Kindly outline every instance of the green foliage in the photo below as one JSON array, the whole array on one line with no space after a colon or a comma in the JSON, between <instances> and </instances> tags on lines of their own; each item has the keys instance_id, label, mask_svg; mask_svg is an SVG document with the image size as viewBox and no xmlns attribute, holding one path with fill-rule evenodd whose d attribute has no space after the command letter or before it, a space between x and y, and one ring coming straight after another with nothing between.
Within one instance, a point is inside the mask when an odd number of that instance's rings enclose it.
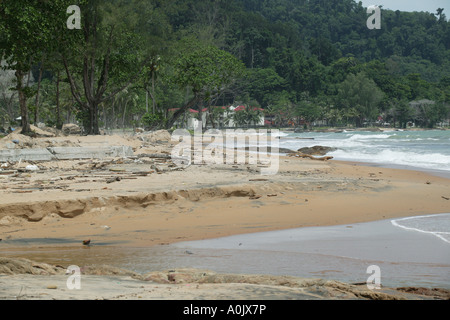
<instances>
[{"instance_id":1,"label":"green foliage","mask_svg":"<svg viewBox=\"0 0 450 320\"><path fill-rule=\"evenodd\" d=\"M51 51L55 49L55 38L61 22L62 13L68 6L67 1L61 0L49 1L27 0L1 0L0 5L0 57L4 58L6 62L5 67L15 70L16 80L16 85L20 106L20 112L22 119L22 133L30 132L27 103L27 99L32 95L32 91L24 82L25 75L31 70L33 62L39 60L45 51Z\"/></svg>"},{"instance_id":2,"label":"green foliage","mask_svg":"<svg viewBox=\"0 0 450 320\"><path fill-rule=\"evenodd\" d=\"M163 128L165 127L165 123L167 120L162 113L146 113L141 119L141 121L146 128L150 130L158 128Z\"/></svg>"},{"instance_id":3,"label":"green foliage","mask_svg":"<svg viewBox=\"0 0 450 320\"><path fill-rule=\"evenodd\" d=\"M36 83L30 88L23 82L30 68L37 79L40 63L44 62L44 80L54 81L57 73L61 71L61 112L69 117L75 100L77 110L90 115L81 117L89 133L97 133L99 122L114 123L130 124L143 114L147 93L150 108L163 118L170 108L180 108L166 124L170 126L188 107L197 109L216 104L231 105L238 101L251 106L253 101L273 113L277 124L282 125L303 120L308 123L326 118L330 124L351 123L362 125L364 119L374 119L381 113L388 115L403 125L416 115L407 106L411 100L429 99L437 103L429 110L421 112L419 124L431 127L444 112L450 100L450 24L442 7L433 12L402 12L382 9L382 29L370 30L366 27L367 13L361 2L353 0L269 0L175 0L171 1L111 0L56 0L52 1L30 0L1 0L0 5L0 54L17 76L15 101L20 97L21 114L26 115L28 106L38 91ZM50 93L43 92L38 114L50 123L55 104L55 90L40 89ZM82 30L66 30L66 7L75 4L81 6ZM137 88L130 97L114 97L130 87ZM14 116L10 109L18 103L0 105L2 111L8 109L8 119ZM214 124L219 117L212 113L211 120ZM145 117L150 125L158 120Z\"/></svg>"},{"instance_id":4,"label":"green foliage","mask_svg":"<svg viewBox=\"0 0 450 320\"><path fill-rule=\"evenodd\" d=\"M379 110L378 107L383 98L383 93L377 86L374 81L370 79L362 72L355 74L349 74L346 79L338 87L338 94L336 98L337 105L342 109L349 109L354 108L358 115L358 121L357 125L361 125L364 119L369 120L374 120L378 114Z\"/></svg>"},{"instance_id":5,"label":"green foliage","mask_svg":"<svg viewBox=\"0 0 450 320\"><path fill-rule=\"evenodd\" d=\"M214 95L220 94L224 87L228 85L241 75L244 65L231 54L214 46L201 46L191 51L183 52L175 64L176 74L175 82L179 84L183 88L188 86L192 88L194 95L202 96L207 101L211 99Z\"/></svg>"},{"instance_id":6,"label":"green foliage","mask_svg":"<svg viewBox=\"0 0 450 320\"><path fill-rule=\"evenodd\" d=\"M395 118L399 121L401 129L402 128L406 128L407 122L411 120L413 118L414 112L413 108L409 105L407 101L403 100L399 102L398 102L394 109L395 114Z\"/></svg>"}]
</instances>

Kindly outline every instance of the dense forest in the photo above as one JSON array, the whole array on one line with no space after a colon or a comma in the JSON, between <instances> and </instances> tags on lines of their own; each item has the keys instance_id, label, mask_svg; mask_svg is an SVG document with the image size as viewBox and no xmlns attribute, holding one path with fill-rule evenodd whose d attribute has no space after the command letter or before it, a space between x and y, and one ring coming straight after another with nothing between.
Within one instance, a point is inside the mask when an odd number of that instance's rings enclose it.
<instances>
[{"instance_id":1,"label":"dense forest","mask_svg":"<svg viewBox=\"0 0 450 320\"><path fill-rule=\"evenodd\" d=\"M66 122L79 121L86 134L98 134L101 130L130 127L171 128L190 110L197 110L199 118L207 110L209 126L216 126L222 109L215 106L243 105L251 107L234 119L236 124L243 124L263 113L270 118L270 126L310 126L315 123L334 126L362 126L388 122L391 126L404 127L410 122L423 127L435 127L450 117L450 23L443 8L436 8L436 12L404 12L381 9L381 29L369 29L366 23L370 15L362 4L351 0L95 0L1 0L0 5L0 56L3 60L0 75L0 127L12 124L20 115L22 122L22 132L30 131L29 124L41 122L59 128ZM81 12L77 22L77 9L67 9L76 4Z\"/></svg>"}]
</instances>

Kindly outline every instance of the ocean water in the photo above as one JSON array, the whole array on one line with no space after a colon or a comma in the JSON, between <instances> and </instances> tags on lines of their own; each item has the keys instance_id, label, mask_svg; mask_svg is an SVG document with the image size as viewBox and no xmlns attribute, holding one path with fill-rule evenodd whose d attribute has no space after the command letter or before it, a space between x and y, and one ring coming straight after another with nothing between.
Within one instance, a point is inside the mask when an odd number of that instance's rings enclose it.
<instances>
[{"instance_id":1,"label":"ocean water","mask_svg":"<svg viewBox=\"0 0 450 320\"><path fill-rule=\"evenodd\" d=\"M310 147L316 145L328 146L338 149L328 154L338 160L364 162L395 167L409 167L418 169L443 171L444 175L450 173L450 130L399 131L370 132L356 131L345 131L334 133L319 133L315 132L297 133L281 133L280 147L288 148L294 150L304 147Z\"/></svg>"},{"instance_id":2,"label":"ocean water","mask_svg":"<svg viewBox=\"0 0 450 320\"><path fill-rule=\"evenodd\" d=\"M426 234L430 234L435 236L445 242L450 244L450 214L440 214L436 215L431 215L411 217L401 218L392 220L391 223L395 226L403 229Z\"/></svg>"},{"instance_id":3,"label":"ocean water","mask_svg":"<svg viewBox=\"0 0 450 320\"><path fill-rule=\"evenodd\" d=\"M381 273L381 285L391 287L412 286L435 287L450 289L450 213L444 214L344 225L320 227L312 227L246 234L214 239L178 243L170 246L191 253L176 262L187 267L203 268L228 273L244 273L299 276L309 278L321 278L353 283L366 282L370 274L367 270L369 266L379 266Z\"/></svg>"},{"instance_id":4,"label":"ocean water","mask_svg":"<svg viewBox=\"0 0 450 320\"><path fill-rule=\"evenodd\" d=\"M388 287L419 286L432 288L436 287L450 289L450 246L449 237L450 213L343 225L299 228L237 235L205 240L180 242L169 245L159 245L147 247L123 247L112 244L92 246L88 250L83 246L23 248L19 250L5 250L1 255L8 256L21 257L53 264L68 265L74 264L82 266L96 264L104 264L135 271L143 274L154 271L188 268L206 269L221 273L283 275L334 280L352 283L365 283L372 274L367 272L370 266L378 266L381 272L381 285Z\"/></svg>"},{"instance_id":5,"label":"ocean water","mask_svg":"<svg viewBox=\"0 0 450 320\"><path fill-rule=\"evenodd\" d=\"M379 266L382 272L382 284L388 286L418 286L450 288L450 213L446 213L371 222L370 223L341 226L307 228L248 234L216 239L182 243L172 246L181 250L185 249L193 255L180 256L178 262L187 263L186 267L204 268L224 272L251 273L260 273L309 277L318 277L353 282L364 282L367 277L367 268L370 264ZM333 147L337 149L327 154L338 160L361 162L379 166L419 170L433 173L450 178L450 131L439 130L366 132L365 131L344 131L336 133L323 133L311 132L303 133L279 132L279 147L293 150L318 145Z\"/></svg>"}]
</instances>

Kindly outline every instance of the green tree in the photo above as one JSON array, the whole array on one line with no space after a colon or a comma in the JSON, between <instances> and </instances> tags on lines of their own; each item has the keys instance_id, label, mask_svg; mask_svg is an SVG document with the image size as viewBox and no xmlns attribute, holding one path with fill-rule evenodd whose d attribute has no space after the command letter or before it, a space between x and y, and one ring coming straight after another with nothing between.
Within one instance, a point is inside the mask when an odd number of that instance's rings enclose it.
<instances>
[{"instance_id":1,"label":"green tree","mask_svg":"<svg viewBox=\"0 0 450 320\"><path fill-rule=\"evenodd\" d=\"M414 114L413 110L407 101L403 100L401 100L395 105L394 110L395 114L395 118L399 123L400 128L406 128L407 123L411 120Z\"/></svg>"},{"instance_id":2,"label":"green tree","mask_svg":"<svg viewBox=\"0 0 450 320\"><path fill-rule=\"evenodd\" d=\"M274 69L270 68L262 69L256 68L254 69L249 69L245 74L245 76L242 82L243 90L248 93L250 97L254 99L262 106L266 106L275 103L274 98L277 94L279 92L286 88L287 84L285 80L280 76L277 73Z\"/></svg>"},{"instance_id":3,"label":"green tree","mask_svg":"<svg viewBox=\"0 0 450 320\"><path fill-rule=\"evenodd\" d=\"M55 35L59 25L65 23L64 16L67 6L67 1L60 0L50 1L28 0L2 0L0 3L0 57L4 58L9 68L15 70L16 84L15 90L18 94L22 124L22 133L26 134L30 133L30 121L27 103L27 99L33 96L33 93L26 82L25 77L30 73L33 63L40 61L44 51L54 49Z\"/></svg>"},{"instance_id":4,"label":"green tree","mask_svg":"<svg viewBox=\"0 0 450 320\"><path fill-rule=\"evenodd\" d=\"M134 8L139 3L135 0L131 1L119 0L105 2L97 0L92 0L87 4L82 6L83 18L82 28L83 37L77 39L78 49L71 52L64 51L62 55L65 68L73 95L83 113L87 119L85 131L88 134L99 134L99 105L113 97L128 87L142 75L144 68L149 62L152 56L138 31L140 27ZM77 81L76 76L78 74L81 81Z\"/></svg>"},{"instance_id":5,"label":"green tree","mask_svg":"<svg viewBox=\"0 0 450 320\"><path fill-rule=\"evenodd\" d=\"M182 88L189 87L192 91L192 98L182 107L173 114L169 119L167 123L167 128L171 128L180 115L200 102L200 109L203 108L203 101L211 101L221 94L226 88L242 75L244 68L243 63L229 53L214 46L201 46L181 53L175 65L175 77L174 81Z\"/></svg>"},{"instance_id":6,"label":"green tree","mask_svg":"<svg viewBox=\"0 0 450 320\"><path fill-rule=\"evenodd\" d=\"M377 86L374 81L370 79L362 72L355 74L349 74L346 79L338 87L338 93L336 97L336 102L342 109L355 108L359 115L357 122L357 126L362 126L364 119L369 120L374 120L379 111L378 107L383 98L383 93Z\"/></svg>"},{"instance_id":7,"label":"green tree","mask_svg":"<svg viewBox=\"0 0 450 320\"><path fill-rule=\"evenodd\" d=\"M304 120L305 122L305 128L309 126L310 129L313 122L321 118L323 112L322 108L316 99L312 99L304 95L302 100L298 102L297 106L295 108L295 114L298 118L298 120ZM301 121L297 121L298 124Z\"/></svg>"}]
</instances>

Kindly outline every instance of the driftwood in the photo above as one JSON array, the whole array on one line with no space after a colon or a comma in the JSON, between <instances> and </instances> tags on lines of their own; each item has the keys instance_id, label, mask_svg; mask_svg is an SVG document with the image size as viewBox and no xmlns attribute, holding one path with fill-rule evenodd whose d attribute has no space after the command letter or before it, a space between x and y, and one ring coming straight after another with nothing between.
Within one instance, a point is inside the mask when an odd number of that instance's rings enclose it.
<instances>
[{"instance_id":1,"label":"driftwood","mask_svg":"<svg viewBox=\"0 0 450 320\"><path fill-rule=\"evenodd\" d=\"M170 159L172 158L172 156L168 154L159 154L155 153L149 154L143 153L145 154L139 154L135 156L139 158L145 157L152 158Z\"/></svg>"},{"instance_id":2,"label":"driftwood","mask_svg":"<svg viewBox=\"0 0 450 320\"><path fill-rule=\"evenodd\" d=\"M332 156L316 157L315 157L311 155L305 154L298 152L296 153L292 153L288 154L288 156L304 158L308 158L312 160L313 160L325 161L330 160L334 158Z\"/></svg>"}]
</instances>

